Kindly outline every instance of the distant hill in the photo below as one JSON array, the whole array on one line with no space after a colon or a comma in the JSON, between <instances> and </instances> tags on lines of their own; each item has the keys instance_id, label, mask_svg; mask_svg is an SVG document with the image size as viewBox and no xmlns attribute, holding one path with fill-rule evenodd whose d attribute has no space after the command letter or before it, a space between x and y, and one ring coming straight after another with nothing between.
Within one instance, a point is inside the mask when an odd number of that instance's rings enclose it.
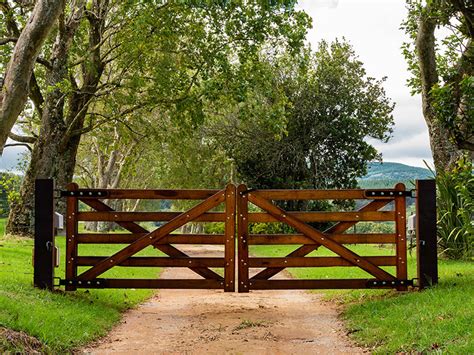
<instances>
[{"instance_id":1,"label":"distant hill","mask_svg":"<svg viewBox=\"0 0 474 355\"><path fill-rule=\"evenodd\" d=\"M368 173L363 177L358 180L361 188L378 188L393 187L398 182L403 182L409 187L414 186L410 183L417 179L429 179L433 178L433 174L428 169L410 166L400 163L386 162L382 163L374 162L370 162L368 168Z\"/></svg>"}]
</instances>

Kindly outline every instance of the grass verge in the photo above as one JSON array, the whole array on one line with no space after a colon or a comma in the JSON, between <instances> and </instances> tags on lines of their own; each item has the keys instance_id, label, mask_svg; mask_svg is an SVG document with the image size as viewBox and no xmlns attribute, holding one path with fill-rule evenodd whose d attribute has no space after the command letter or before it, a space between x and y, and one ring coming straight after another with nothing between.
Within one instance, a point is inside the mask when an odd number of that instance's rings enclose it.
<instances>
[{"instance_id":1,"label":"grass verge","mask_svg":"<svg viewBox=\"0 0 474 355\"><path fill-rule=\"evenodd\" d=\"M440 283L436 286L421 292L413 291L402 293L384 290L332 290L324 292L325 298L334 301L343 306L342 316L351 337L360 344L372 349L374 353L411 353L444 352L456 354L474 354L474 261L461 261L439 260ZM335 267L333 268L289 268L288 270L293 277L304 279L368 277L366 273L358 269L349 267ZM251 246L250 251L253 255L274 257L288 255L296 246ZM350 248L361 255L393 255L393 250L367 245L350 246ZM410 255L408 262L409 278L416 277L416 259ZM315 256L333 255L330 251L322 249L309 255ZM393 268L387 267L387 271L393 272Z\"/></svg>"},{"instance_id":2,"label":"grass verge","mask_svg":"<svg viewBox=\"0 0 474 355\"><path fill-rule=\"evenodd\" d=\"M122 312L140 303L152 295L152 290L81 290L74 292L66 292L59 290L54 293L33 288L32 283L33 276L32 259L33 240L21 238L7 238L0 235L0 328L24 332L40 341L43 347L41 351L57 353L74 349L105 335L120 319ZM107 272L104 276L122 278L156 278L160 270L156 268L132 268L122 267ZM24 341L8 341L7 335L12 338L11 333L3 331L0 334L0 352L28 352L28 348L24 348ZM80 245L80 253L84 255L109 255L123 246L119 245ZM56 237L56 243L60 248L62 257L65 253L65 237ZM139 255L159 255L157 250L147 249ZM60 268L55 270L58 276L64 275L64 259L62 259Z\"/></svg>"}]
</instances>

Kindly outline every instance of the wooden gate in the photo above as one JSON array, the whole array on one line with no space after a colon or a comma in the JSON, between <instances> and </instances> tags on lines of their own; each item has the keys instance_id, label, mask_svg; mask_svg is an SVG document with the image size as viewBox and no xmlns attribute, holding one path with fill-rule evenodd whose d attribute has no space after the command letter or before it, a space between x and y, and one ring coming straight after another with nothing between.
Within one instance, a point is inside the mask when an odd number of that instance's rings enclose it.
<instances>
[{"instance_id":1,"label":"wooden gate","mask_svg":"<svg viewBox=\"0 0 474 355\"><path fill-rule=\"evenodd\" d=\"M80 288L209 288L235 291L235 262L238 266L238 292L262 289L288 289L393 288L405 291L414 281L407 279L406 214L405 199L413 193L405 190L404 184L397 184L394 189L354 190L250 190L243 184L237 188L232 183L222 190L161 190L79 189L75 183L59 194L67 199L66 230L66 277L58 282L69 290ZM36 287L54 289L54 268L57 264L54 231L54 181L50 179L37 179L35 186L35 217L34 282ZM438 280L436 238L436 193L434 180L418 180L416 187L416 230L418 287L422 288L435 284ZM105 278L102 274L113 268L122 266L187 267L201 277L196 279L127 279ZM124 199L175 200L197 200L198 204L184 212L120 212L113 209L108 201ZM355 267L366 272L366 278L325 279L272 279L287 267ZM296 212L286 211L279 207L278 200L364 200L365 204L356 211L326 212ZM224 255L220 257L195 257L188 255L177 247L182 244L212 244L224 246ZM258 257L249 255L249 245L299 245L295 250L283 257ZM190 222L220 222L226 224L223 234L183 234L176 230ZM79 230L79 222L102 221L114 222L124 229L127 233L90 233ZM80 244L126 244L124 248L108 256L79 255ZM292 232L285 234L249 234L249 224L279 222L292 228ZM363 221L384 222L391 221L394 229L388 233L357 233L352 227ZM392 245L393 255L363 255L351 246L356 244L379 244ZM137 252L152 246L168 256L136 256ZM328 256L314 256L308 255L321 247L333 252ZM155 228L146 228L140 223L146 221L165 222ZM313 223L332 222L330 228L318 230ZM88 206L88 210L80 209L79 203ZM214 268L223 268L223 273L216 272ZM238 254L234 251L237 238Z\"/></svg>"},{"instance_id":2,"label":"wooden gate","mask_svg":"<svg viewBox=\"0 0 474 355\"><path fill-rule=\"evenodd\" d=\"M407 280L406 214L405 199L411 194L403 184L397 184L394 189L369 190L248 190L244 184L237 187L238 241L238 292L263 289L345 289L368 288L395 288L406 291L408 285L412 285L412 280ZM288 267L358 267L368 274L368 278L358 279L270 279ZM367 200L366 204L356 211L332 212L291 212L283 210L273 202L278 200ZM284 257L256 257L249 255L249 245L277 245L280 244L302 245ZM394 222L393 233L377 234L362 234L352 233L348 230L362 220L378 222L390 221ZM393 256L367 256L359 255L348 247L349 244L393 244L395 252ZM266 223L281 222L291 227L296 232L292 234L249 234L249 223ZM321 247L327 248L336 255L315 257L307 255ZM334 222L331 227L323 231L316 230L309 222ZM394 266L396 270L393 275L381 267ZM250 269L259 270L251 277ZM253 207L253 211L249 211L249 205ZM385 209L392 206L390 210Z\"/></svg>"},{"instance_id":3,"label":"wooden gate","mask_svg":"<svg viewBox=\"0 0 474 355\"><path fill-rule=\"evenodd\" d=\"M74 290L78 288L187 288L222 289L229 291L235 291L235 256L235 204L236 188L232 183L222 190L159 190L79 189L77 184L69 184L66 192L62 190L61 195L67 199L66 229L66 278L60 282L66 286L66 290ZM121 266L186 267L202 277L198 279L126 279L100 278L101 275L112 268ZM120 212L113 209L107 202L116 199L190 200L202 200L185 212ZM192 257L177 248L174 244L224 244L224 255L220 257ZM208 235L204 234L190 234L174 233L181 227L190 222L225 222L225 233ZM79 232L79 222L102 221L114 222L127 231L127 234L103 234ZM78 246L83 243L106 244L129 244L122 249L110 256L90 256L78 255ZM163 257L133 256L150 245L167 255ZM145 221L166 222L153 230L149 230L138 224ZM80 211L79 202L89 206L93 211ZM209 268L223 268L224 277ZM223 212L210 211L221 205L225 206ZM78 272L79 267L91 267L82 272Z\"/></svg>"}]
</instances>

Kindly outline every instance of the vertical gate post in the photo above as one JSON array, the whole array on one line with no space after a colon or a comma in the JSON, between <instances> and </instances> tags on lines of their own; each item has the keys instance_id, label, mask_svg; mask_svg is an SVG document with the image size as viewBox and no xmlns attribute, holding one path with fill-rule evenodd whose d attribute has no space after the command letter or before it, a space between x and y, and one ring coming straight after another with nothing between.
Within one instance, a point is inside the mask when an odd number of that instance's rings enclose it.
<instances>
[{"instance_id":1,"label":"vertical gate post","mask_svg":"<svg viewBox=\"0 0 474 355\"><path fill-rule=\"evenodd\" d=\"M66 279L70 282L76 279L77 275L77 241L78 224L77 220L78 206L78 197L71 196L67 197L66 214L66 258L65 256L66 264ZM78 189L78 185L75 183L71 183L67 185L67 191L74 191ZM77 286L67 284L65 288L66 291L75 291Z\"/></svg>"},{"instance_id":2,"label":"vertical gate post","mask_svg":"<svg viewBox=\"0 0 474 355\"><path fill-rule=\"evenodd\" d=\"M439 283L438 282L437 245L436 190L436 185L435 180L416 180L416 227L417 249L417 272L419 283L419 287L422 288Z\"/></svg>"},{"instance_id":3,"label":"vertical gate post","mask_svg":"<svg viewBox=\"0 0 474 355\"><path fill-rule=\"evenodd\" d=\"M225 262L224 281L225 285L224 290L226 292L235 292L235 229L236 221L235 217L236 205L236 188L234 184L228 184L225 191L225 212L226 216L225 227Z\"/></svg>"},{"instance_id":4,"label":"vertical gate post","mask_svg":"<svg viewBox=\"0 0 474 355\"><path fill-rule=\"evenodd\" d=\"M246 192L247 190L247 185L242 184L237 187L237 195L238 231L237 235L238 241L238 292L243 293L249 292L249 275L248 254L249 256L248 247L248 200Z\"/></svg>"},{"instance_id":5,"label":"vertical gate post","mask_svg":"<svg viewBox=\"0 0 474 355\"><path fill-rule=\"evenodd\" d=\"M406 199L405 194L401 196L396 196L395 201L395 210L396 214L395 218L396 224L396 242L397 240L396 249L396 269L397 279L401 280L405 280L408 278L407 267L407 253L406 230ZM405 191L406 189L404 183L399 183L395 186L395 190L400 191ZM407 291L407 285L401 285L397 286L397 290L402 291Z\"/></svg>"},{"instance_id":6,"label":"vertical gate post","mask_svg":"<svg viewBox=\"0 0 474 355\"><path fill-rule=\"evenodd\" d=\"M34 228L35 232L34 239L34 286L43 289L53 290L54 270L54 183L54 179L35 179L35 203Z\"/></svg>"}]
</instances>

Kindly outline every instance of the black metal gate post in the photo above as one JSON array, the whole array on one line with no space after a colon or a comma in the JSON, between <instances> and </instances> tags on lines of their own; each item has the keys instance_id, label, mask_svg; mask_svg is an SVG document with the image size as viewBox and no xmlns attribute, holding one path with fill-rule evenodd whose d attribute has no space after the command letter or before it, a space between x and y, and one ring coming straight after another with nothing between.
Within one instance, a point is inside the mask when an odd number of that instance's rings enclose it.
<instances>
[{"instance_id":1,"label":"black metal gate post","mask_svg":"<svg viewBox=\"0 0 474 355\"><path fill-rule=\"evenodd\" d=\"M54 179L35 179L35 220L34 255L34 286L43 289L53 289L54 271L54 183Z\"/></svg>"},{"instance_id":2,"label":"black metal gate post","mask_svg":"<svg viewBox=\"0 0 474 355\"><path fill-rule=\"evenodd\" d=\"M417 249L417 273L420 288L424 288L438 283L437 244L437 228L436 224L437 220L436 211L436 184L435 180L416 180L416 227Z\"/></svg>"}]
</instances>

